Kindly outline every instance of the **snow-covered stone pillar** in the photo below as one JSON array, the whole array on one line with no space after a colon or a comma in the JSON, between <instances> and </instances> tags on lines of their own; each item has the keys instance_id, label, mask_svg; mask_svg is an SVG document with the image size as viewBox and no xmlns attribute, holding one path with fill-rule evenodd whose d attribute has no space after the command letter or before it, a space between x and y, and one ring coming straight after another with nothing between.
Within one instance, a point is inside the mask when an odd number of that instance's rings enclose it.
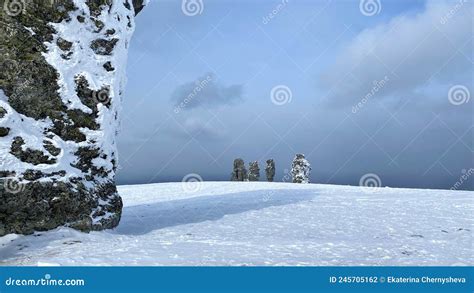
<instances>
[{"instance_id":1,"label":"snow-covered stone pillar","mask_svg":"<svg viewBox=\"0 0 474 293\"><path fill-rule=\"evenodd\" d=\"M292 176L292 182L295 183L303 183L307 184L310 180L310 176L311 168L310 164L303 154L296 154L295 158L293 160L291 172Z\"/></svg>"},{"instance_id":2,"label":"snow-covered stone pillar","mask_svg":"<svg viewBox=\"0 0 474 293\"><path fill-rule=\"evenodd\" d=\"M260 177L260 169L258 163L258 161L254 161L249 163L249 168L248 177L249 181L259 181Z\"/></svg>"},{"instance_id":3,"label":"snow-covered stone pillar","mask_svg":"<svg viewBox=\"0 0 474 293\"><path fill-rule=\"evenodd\" d=\"M268 182L272 182L274 181L275 171L275 163L273 159L269 159L266 161L266 165L267 164L265 169L267 180Z\"/></svg>"},{"instance_id":4,"label":"snow-covered stone pillar","mask_svg":"<svg viewBox=\"0 0 474 293\"><path fill-rule=\"evenodd\" d=\"M0 236L10 233L28 234L36 230L48 230L64 224L85 231L113 228L118 224L121 216L122 202L117 192L114 180L117 164L116 133L118 129L121 98L125 85L125 67L130 39L134 29L134 16L144 5L142 0L0 0Z\"/></svg>"}]
</instances>

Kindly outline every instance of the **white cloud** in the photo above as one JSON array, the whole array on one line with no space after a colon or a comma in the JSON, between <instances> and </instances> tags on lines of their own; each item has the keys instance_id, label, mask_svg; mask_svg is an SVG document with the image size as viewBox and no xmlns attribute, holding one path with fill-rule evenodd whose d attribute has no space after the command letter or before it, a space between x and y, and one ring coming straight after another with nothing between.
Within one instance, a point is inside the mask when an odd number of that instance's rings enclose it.
<instances>
[{"instance_id":1,"label":"white cloud","mask_svg":"<svg viewBox=\"0 0 474 293\"><path fill-rule=\"evenodd\" d=\"M321 86L327 90L331 89L329 96L329 101L350 106L364 97L373 87L374 81L378 81L388 77L390 82L373 98L382 98L394 95L407 94L430 89L434 84L446 86L465 82L471 87L473 70L472 57L473 47L472 36L472 3L465 0L459 0L450 2L436 1L428 2L424 11L415 15L408 14L397 16L387 23L363 31L356 36L347 47L340 52L336 63L332 66L320 78Z\"/></svg>"}]
</instances>

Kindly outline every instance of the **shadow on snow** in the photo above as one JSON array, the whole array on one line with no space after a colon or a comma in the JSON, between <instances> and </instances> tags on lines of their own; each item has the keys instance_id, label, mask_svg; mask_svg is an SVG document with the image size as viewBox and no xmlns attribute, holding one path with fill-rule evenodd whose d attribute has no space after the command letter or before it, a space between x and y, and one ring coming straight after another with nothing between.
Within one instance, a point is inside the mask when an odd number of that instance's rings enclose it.
<instances>
[{"instance_id":1,"label":"shadow on snow","mask_svg":"<svg viewBox=\"0 0 474 293\"><path fill-rule=\"evenodd\" d=\"M119 226L113 230L93 233L108 233L118 235L143 235L161 229L181 225L217 220L229 215L258 210L270 207L292 204L313 199L318 194L312 190L296 190L290 189L272 190L268 189L226 194L202 196L143 205L124 207L121 221ZM3 244L0 248L0 265L32 265L30 252L22 249L33 246L38 253L52 241L64 240L73 239L82 232L70 230L65 231L67 235L57 234L58 228L49 232L39 232L34 235L23 236L8 243Z\"/></svg>"},{"instance_id":2,"label":"shadow on snow","mask_svg":"<svg viewBox=\"0 0 474 293\"><path fill-rule=\"evenodd\" d=\"M269 207L287 205L313 199L316 195L312 190L300 190L288 189L280 190L262 190L225 194L221 195L203 196L157 203L127 207L124 207L122 217L120 224L114 231L114 233L126 235L140 235L148 233L152 231L164 228L187 224L218 220L224 216L241 213L254 210L258 210Z\"/></svg>"}]
</instances>

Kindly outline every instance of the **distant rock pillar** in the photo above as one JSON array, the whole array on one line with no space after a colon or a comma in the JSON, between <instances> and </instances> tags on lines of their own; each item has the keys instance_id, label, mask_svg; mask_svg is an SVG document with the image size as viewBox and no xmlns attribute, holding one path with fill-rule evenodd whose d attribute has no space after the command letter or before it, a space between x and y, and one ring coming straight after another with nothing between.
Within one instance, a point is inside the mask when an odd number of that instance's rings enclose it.
<instances>
[{"instance_id":1,"label":"distant rock pillar","mask_svg":"<svg viewBox=\"0 0 474 293\"><path fill-rule=\"evenodd\" d=\"M249 181L259 181L260 177L260 171L258 163L258 161L252 161L254 162L250 162L249 167Z\"/></svg>"},{"instance_id":2,"label":"distant rock pillar","mask_svg":"<svg viewBox=\"0 0 474 293\"><path fill-rule=\"evenodd\" d=\"M297 154L294 159L292 165L291 173L292 175L292 179L293 183L309 183L309 179L311 170L310 163L306 160L304 155L302 154Z\"/></svg>"},{"instance_id":3,"label":"distant rock pillar","mask_svg":"<svg viewBox=\"0 0 474 293\"><path fill-rule=\"evenodd\" d=\"M238 158L234 160L233 167L233 171L231 177L231 181L247 181L248 179L248 175L243 159L239 158Z\"/></svg>"},{"instance_id":4,"label":"distant rock pillar","mask_svg":"<svg viewBox=\"0 0 474 293\"><path fill-rule=\"evenodd\" d=\"M273 159L270 159L266 161L266 166L265 171L267 179L268 182L272 182L274 181L275 171L275 163Z\"/></svg>"}]
</instances>

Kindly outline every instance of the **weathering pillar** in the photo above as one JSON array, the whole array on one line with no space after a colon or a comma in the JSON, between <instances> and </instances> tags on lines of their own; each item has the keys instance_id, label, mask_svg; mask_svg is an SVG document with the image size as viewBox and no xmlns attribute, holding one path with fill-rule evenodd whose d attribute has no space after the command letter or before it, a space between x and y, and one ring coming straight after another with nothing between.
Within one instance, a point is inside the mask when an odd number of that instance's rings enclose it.
<instances>
[{"instance_id":1,"label":"weathering pillar","mask_svg":"<svg viewBox=\"0 0 474 293\"><path fill-rule=\"evenodd\" d=\"M36 230L46 230L65 225L84 231L112 228L119 224L123 202L117 192L114 179L117 166L116 133L118 128L121 98L125 85L125 66L130 39L134 29L134 17L143 6L143 1L119 0L57 0L53 1L35 0L0 0L0 236L11 233L29 234Z\"/></svg>"}]
</instances>

